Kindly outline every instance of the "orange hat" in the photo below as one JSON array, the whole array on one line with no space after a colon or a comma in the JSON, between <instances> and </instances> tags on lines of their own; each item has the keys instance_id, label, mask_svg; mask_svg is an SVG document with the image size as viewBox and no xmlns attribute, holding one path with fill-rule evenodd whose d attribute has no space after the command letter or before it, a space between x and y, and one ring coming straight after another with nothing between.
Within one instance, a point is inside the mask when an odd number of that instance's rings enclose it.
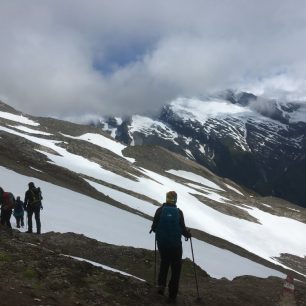
<instances>
[{"instance_id":1,"label":"orange hat","mask_svg":"<svg viewBox=\"0 0 306 306\"><path fill-rule=\"evenodd\" d=\"M166 198L166 203L172 204L176 204L177 200L177 193L174 191L169 191L168 193L167 191Z\"/></svg>"}]
</instances>

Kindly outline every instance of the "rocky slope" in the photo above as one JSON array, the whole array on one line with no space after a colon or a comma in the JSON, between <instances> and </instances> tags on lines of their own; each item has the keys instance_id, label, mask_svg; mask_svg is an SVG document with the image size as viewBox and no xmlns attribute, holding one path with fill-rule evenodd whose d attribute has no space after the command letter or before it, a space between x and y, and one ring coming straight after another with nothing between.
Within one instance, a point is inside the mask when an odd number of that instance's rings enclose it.
<instances>
[{"instance_id":1,"label":"rocky slope","mask_svg":"<svg viewBox=\"0 0 306 306\"><path fill-rule=\"evenodd\" d=\"M1 228L0 243L0 278L1 284L0 295L1 305L107 305L165 305L166 298L158 295L154 286L154 251L110 245L72 233L63 234L53 233L47 233L40 236L26 234L15 231L12 234ZM192 262L184 260L180 288L177 305L238 306L249 306L254 305L269 306L274 305L282 299L283 285L283 280L275 277L264 279L249 276L239 277L231 281L224 279L219 280L212 278L197 266L197 275L199 282L201 300L199 302L196 290ZM295 300L298 305L306 305L306 284L301 282L295 282ZM97 266L98 263L128 273L130 276L107 270ZM83 260L89 260L95 264L92 264Z\"/></svg>"},{"instance_id":2,"label":"rocky slope","mask_svg":"<svg viewBox=\"0 0 306 306\"><path fill-rule=\"evenodd\" d=\"M278 101L264 99L248 93L235 93L228 91L215 97L202 100L190 99L179 99L170 103L162 109L158 118L151 118L139 116L134 116L125 120L113 118L103 119L97 125L110 132L115 138L128 144L136 145L153 144L161 146L194 160L207 167L215 173L223 177L227 177L264 195L274 195L306 207L306 160L305 156L306 144L306 128L305 103L298 102L284 103Z\"/></svg>"}]
</instances>

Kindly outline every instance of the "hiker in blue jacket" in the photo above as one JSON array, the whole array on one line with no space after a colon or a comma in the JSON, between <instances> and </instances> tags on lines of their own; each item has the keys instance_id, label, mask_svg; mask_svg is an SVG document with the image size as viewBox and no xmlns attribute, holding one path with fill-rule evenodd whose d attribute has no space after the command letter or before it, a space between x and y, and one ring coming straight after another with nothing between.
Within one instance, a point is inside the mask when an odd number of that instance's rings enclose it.
<instances>
[{"instance_id":1,"label":"hiker in blue jacket","mask_svg":"<svg viewBox=\"0 0 306 306\"><path fill-rule=\"evenodd\" d=\"M24 203L21 201L20 196L17 196L15 205L14 212L13 214L16 220L17 228L24 227Z\"/></svg>"},{"instance_id":2,"label":"hiker in blue jacket","mask_svg":"<svg viewBox=\"0 0 306 306\"><path fill-rule=\"evenodd\" d=\"M166 202L156 211L151 229L156 235L157 244L161 260L158 278L158 293L163 295L164 293L167 282L167 276L170 265L171 267L171 278L168 285L169 294L168 299L168 303L175 303L178 291L181 268L182 252L182 245L181 238L182 234L187 239L191 237L191 233L187 229L185 225L183 212L176 206L177 199L177 195L175 191L171 191L166 194Z\"/></svg>"}]
</instances>

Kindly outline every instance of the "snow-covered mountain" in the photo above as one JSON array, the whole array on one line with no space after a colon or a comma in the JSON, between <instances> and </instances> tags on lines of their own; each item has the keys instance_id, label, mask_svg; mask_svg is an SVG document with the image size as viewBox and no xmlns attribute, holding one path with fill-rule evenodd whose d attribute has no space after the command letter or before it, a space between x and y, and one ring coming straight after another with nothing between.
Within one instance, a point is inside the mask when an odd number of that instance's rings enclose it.
<instances>
[{"instance_id":1,"label":"snow-covered mountain","mask_svg":"<svg viewBox=\"0 0 306 306\"><path fill-rule=\"evenodd\" d=\"M202 99L180 98L168 104L162 109L158 118L152 118L136 115L124 120L120 118L113 118L101 119L100 125L116 139L130 145L137 145L150 144L162 146L174 152L178 153L207 167L218 175L229 178L236 182L254 190L263 195L274 195L306 207L306 103L298 102L284 103L274 100L264 99L248 93L233 94L230 90L213 98Z\"/></svg>"},{"instance_id":2,"label":"snow-covered mountain","mask_svg":"<svg viewBox=\"0 0 306 306\"><path fill-rule=\"evenodd\" d=\"M154 249L154 237L148 233L151 225L152 217L159 206L165 199L165 193L170 190L176 190L178 194L178 205L184 212L186 225L192 230L196 262L213 277L231 279L240 275L253 275L261 277L274 276L283 277L289 269L297 276L306 277L305 261L306 245L303 241L306 228L306 210L274 197L263 198L244 189L230 180L217 176L204 167L195 162L157 146L126 146L114 140L98 128L75 124L50 118L37 118L21 113L1 102L0 107L0 184L4 189L22 197L30 180L42 188L44 199L44 209L42 215L42 232L52 231L80 233L103 242L139 248ZM190 246L184 242L184 256L191 258ZM166 126L159 123L161 133L168 130ZM170 138L173 132L169 129L169 133L163 135ZM177 137L172 137L174 145ZM188 102L183 100L182 105Z\"/></svg>"}]
</instances>

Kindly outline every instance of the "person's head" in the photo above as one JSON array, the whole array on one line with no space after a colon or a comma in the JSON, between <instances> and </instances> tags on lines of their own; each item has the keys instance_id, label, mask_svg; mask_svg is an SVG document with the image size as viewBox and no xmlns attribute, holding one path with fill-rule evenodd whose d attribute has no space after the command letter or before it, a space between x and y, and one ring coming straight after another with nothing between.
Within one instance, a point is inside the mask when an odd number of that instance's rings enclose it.
<instances>
[{"instance_id":1,"label":"person's head","mask_svg":"<svg viewBox=\"0 0 306 306\"><path fill-rule=\"evenodd\" d=\"M20 196L17 196L16 200L17 198L17 201L20 201Z\"/></svg>"},{"instance_id":2,"label":"person's head","mask_svg":"<svg viewBox=\"0 0 306 306\"><path fill-rule=\"evenodd\" d=\"M33 182L31 182L28 184L29 188L30 189L35 188L35 186Z\"/></svg>"},{"instance_id":3,"label":"person's head","mask_svg":"<svg viewBox=\"0 0 306 306\"><path fill-rule=\"evenodd\" d=\"M167 191L166 198L166 203L170 204L174 204L175 205L177 201L177 193L174 191L169 191L168 193Z\"/></svg>"}]
</instances>

